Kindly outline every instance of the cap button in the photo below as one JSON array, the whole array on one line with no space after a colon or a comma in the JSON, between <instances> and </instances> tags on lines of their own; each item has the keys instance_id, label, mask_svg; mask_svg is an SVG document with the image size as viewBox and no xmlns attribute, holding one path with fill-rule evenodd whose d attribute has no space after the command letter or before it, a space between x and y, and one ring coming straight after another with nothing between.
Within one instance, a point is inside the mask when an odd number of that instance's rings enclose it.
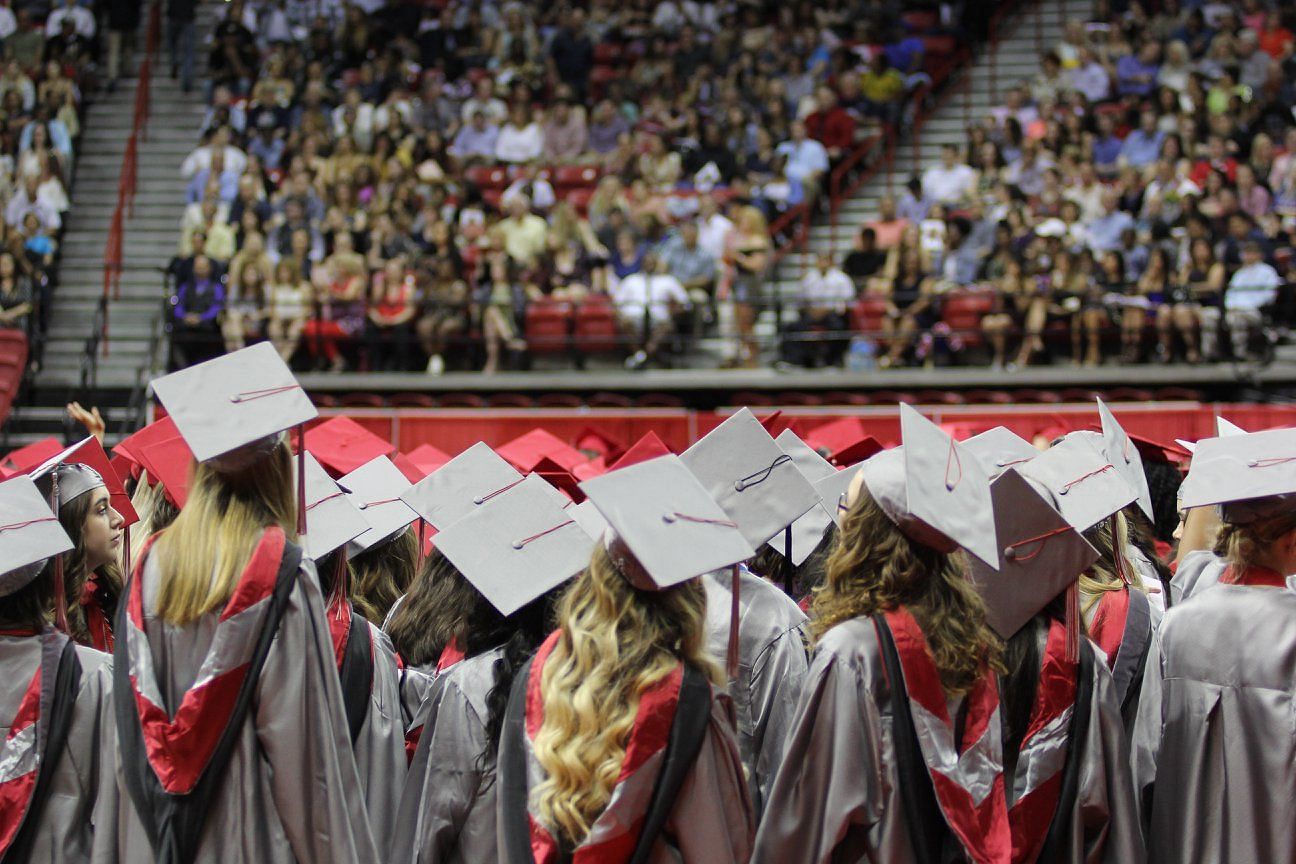
<instances>
[{"instance_id":1,"label":"cap button","mask_svg":"<svg viewBox=\"0 0 1296 864\"><path fill-rule=\"evenodd\" d=\"M735 482L734 487L736 491L741 492L745 490L746 486L745 482L743 480L739 480Z\"/></svg>"},{"instance_id":2,"label":"cap button","mask_svg":"<svg viewBox=\"0 0 1296 864\"><path fill-rule=\"evenodd\" d=\"M512 545L513 549L519 551L524 548L524 544L520 541L515 541Z\"/></svg>"},{"instance_id":3,"label":"cap button","mask_svg":"<svg viewBox=\"0 0 1296 864\"><path fill-rule=\"evenodd\" d=\"M1004 549L1003 556L1006 560L1011 561L1017 559L1017 549L1013 546L1009 546Z\"/></svg>"},{"instance_id":4,"label":"cap button","mask_svg":"<svg viewBox=\"0 0 1296 864\"><path fill-rule=\"evenodd\" d=\"M663 514L662 519L664 523L668 524L672 524L677 521L675 516L671 514L667 513L668 514Z\"/></svg>"}]
</instances>

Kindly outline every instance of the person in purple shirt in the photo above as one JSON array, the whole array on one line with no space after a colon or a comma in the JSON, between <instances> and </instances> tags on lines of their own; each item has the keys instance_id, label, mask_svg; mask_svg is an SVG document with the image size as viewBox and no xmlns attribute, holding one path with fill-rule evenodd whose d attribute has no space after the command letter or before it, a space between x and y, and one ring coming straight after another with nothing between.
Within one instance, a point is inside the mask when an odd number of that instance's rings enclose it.
<instances>
[{"instance_id":1,"label":"person in purple shirt","mask_svg":"<svg viewBox=\"0 0 1296 864\"><path fill-rule=\"evenodd\" d=\"M470 122L462 126L456 135L449 149L449 153L464 162L493 162L495 158L496 141L499 135L499 127L487 121L485 113L480 110L474 110L471 116Z\"/></svg>"},{"instance_id":2,"label":"person in purple shirt","mask_svg":"<svg viewBox=\"0 0 1296 864\"><path fill-rule=\"evenodd\" d=\"M1155 87L1160 58L1160 45L1154 41L1149 41L1136 53L1127 54L1118 60L1116 66L1116 86L1118 94L1125 96L1149 96Z\"/></svg>"},{"instance_id":3,"label":"person in purple shirt","mask_svg":"<svg viewBox=\"0 0 1296 864\"><path fill-rule=\"evenodd\" d=\"M1115 134L1115 121L1109 113L1099 113L1097 119L1097 130L1094 136L1092 148L1092 161L1099 174L1110 175L1114 173L1122 148L1122 142Z\"/></svg>"},{"instance_id":4,"label":"person in purple shirt","mask_svg":"<svg viewBox=\"0 0 1296 864\"><path fill-rule=\"evenodd\" d=\"M224 283L215 276L211 260L205 255L194 256L191 278L180 284L173 300L172 341L181 366L191 365L210 356L221 347L219 319L225 307L226 293Z\"/></svg>"},{"instance_id":5,"label":"person in purple shirt","mask_svg":"<svg viewBox=\"0 0 1296 864\"><path fill-rule=\"evenodd\" d=\"M1156 162L1165 136L1157 127L1157 116L1154 111L1146 109L1140 112L1139 126L1126 137L1121 147L1120 156L1131 166L1142 167Z\"/></svg>"},{"instance_id":6,"label":"person in purple shirt","mask_svg":"<svg viewBox=\"0 0 1296 864\"><path fill-rule=\"evenodd\" d=\"M609 153L616 149L621 134L631 130L630 123L617 110L610 100L604 99L594 107L590 121L587 127L587 149L600 155Z\"/></svg>"}]
</instances>

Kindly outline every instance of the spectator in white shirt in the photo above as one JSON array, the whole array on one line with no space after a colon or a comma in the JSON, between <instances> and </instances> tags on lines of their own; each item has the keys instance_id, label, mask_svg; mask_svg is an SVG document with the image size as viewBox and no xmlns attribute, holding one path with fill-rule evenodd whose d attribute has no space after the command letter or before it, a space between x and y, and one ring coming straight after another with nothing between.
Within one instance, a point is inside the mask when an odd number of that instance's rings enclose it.
<instances>
[{"instance_id":1,"label":"spectator in white shirt","mask_svg":"<svg viewBox=\"0 0 1296 864\"><path fill-rule=\"evenodd\" d=\"M931 201L944 204L959 204L969 199L975 190L977 178L977 172L968 165L959 161L959 150L955 144L946 144L942 146L941 164L932 166L924 172L922 180L923 197Z\"/></svg>"},{"instance_id":2,"label":"spectator in white shirt","mask_svg":"<svg viewBox=\"0 0 1296 864\"><path fill-rule=\"evenodd\" d=\"M32 213L36 216L42 228L51 232L57 231L61 224L61 219L57 211L44 202L39 195L39 177L28 175L23 178L23 186L13 194L5 209L5 220L13 228L21 227L26 216Z\"/></svg>"},{"instance_id":3,"label":"spectator in white shirt","mask_svg":"<svg viewBox=\"0 0 1296 864\"><path fill-rule=\"evenodd\" d=\"M821 143L808 136L805 124L801 121L794 121L790 127L791 139L778 145L776 153L786 158L785 170L788 177L801 183L806 200L813 200L821 186L822 179L829 169L830 165L827 151Z\"/></svg>"},{"instance_id":4,"label":"spectator in white shirt","mask_svg":"<svg viewBox=\"0 0 1296 864\"><path fill-rule=\"evenodd\" d=\"M489 123L496 125L504 123L508 117L508 109L505 103L493 95L492 88L493 84L490 78L481 78L475 86L473 96L465 101L461 108L461 118L464 123L470 121L474 113L479 111L483 113Z\"/></svg>"},{"instance_id":5,"label":"spectator in white shirt","mask_svg":"<svg viewBox=\"0 0 1296 864\"><path fill-rule=\"evenodd\" d=\"M612 292L619 323L624 333L641 347L625 362L628 369L640 369L656 358L661 348L676 331L676 315L688 308L689 298L681 283L667 271L666 262L654 253L648 253L644 258L640 269L620 280Z\"/></svg>"},{"instance_id":6,"label":"spectator in white shirt","mask_svg":"<svg viewBox=\"0 0 1296 864\"><path fill-rule=\"evenodd\" d=\"M509 120L500 130L496 143L495 157L501 162L519 164L533 161L541 158L544 143L542 127L531 116L529 107L524 103L517 103L511 108Z\"/></svg>"},{"instance_id":7,"label":"spectator in white shirt","mask_svg":"<svg viewBox=\"0 0 1296 864\"><path fill-rule=\"evenodd\" d=\"M705 194L699 197L698 230L698 244L718 262L725 257L729 236L734 228L733 222L720 212L713 195Z\"/></svg>"},{"instance_id":8,"label":"spectator in white shirt","mask_svg":"<svg viewBox=\"0 0 1296 864\"><path fill-rule=\"evenodd\" d=\"M17 22L15 14L9 6L6 4L0 6L0 40L6 39L17 30Z\"/></svg>"},{"instance_id":9,"label":"spectator in white shirt","mask_svg":"<svg viewBox=\"0 0 1296 864\"><path fill-rule=\"evenodd\" d=\"M96 23L93 13L87 8L81 5L75 0L64 0L64 5L53 11L48 16L45 29L47 38L52 38L60 34L63 20L68 17L73 21L76 33L87 39L93 39L96 32Z\"/></svg>"},{"instance_id":10,"label":"spectator in white shirt","mask_svg":"<svg viewBox=\"0 0 1296 864\"><path fill-rule=\"evenodd\" d=\"M1084 95L1087 101L1092 104L1104 101L1110 96L1111 82L1110 74L1087 46L1080 49L1080 64L1071 70L1072 87Z\"/></svg>"},{"instance_id":11,"label":"spectator in white shirt","mask_svg":"<svg viewBox=\"0 0 1296 864\"><path fill-rule=\"evenodd\" d=\"M847 309L856 296L855 286L850 277L834 264L831 253L819 253L815 266L803 276L800 287L800 308L798 321L785 329L782 345L784 359L789 363L810 367L840 364L846 343Z\"/></svg>"},{"instance_id":12,"label":"spectator in white shirt","mask_svg":"<svg viewBox=\"0 0 1296 864\"><path fill-rule=\"evenodd\" d=\"M213 151L219 150L224 154L224 168L240 176L247 166L247 155L240 149L230 144L230 135L227 127L221 127L213 132L207 144L201 145L189 154L182 164L181 173L184 178L191 178L198 173L211 167Z\"/></svg>"},{"instance_id":13,"label":"spectator in white shirt","mask_svg":"<svg viewBox=\"0 0 1296 864\"><path fill-rule=\"evenodd\" d=\"M1247 346L1252 333L1264 323L1263 308L1273 304L1277 299L1278 288L1283 284L1283 279L1271 265L1263 261L1261 248L1258 243L1249 240L1242 248L1242 265L1231 278L1224 296L1225 315L1232 342L1235 359L1245 359L1248 355Z\"/></svg>"},{"instance_id":14,"label":"spectator in white shirt","mask_svg":"<svg viewBox=\"0 0 1296 864\"><path fill-rule=\"evenodd\" d=\"M506 208L513 197L523 195L528 198L532 207L542 213L547 212L556 202L555 190L548 180L539 174L537 167L533 164L523 165L517 179L505 189L501 197L501 202Z\"/></svg>"}]
</instances>

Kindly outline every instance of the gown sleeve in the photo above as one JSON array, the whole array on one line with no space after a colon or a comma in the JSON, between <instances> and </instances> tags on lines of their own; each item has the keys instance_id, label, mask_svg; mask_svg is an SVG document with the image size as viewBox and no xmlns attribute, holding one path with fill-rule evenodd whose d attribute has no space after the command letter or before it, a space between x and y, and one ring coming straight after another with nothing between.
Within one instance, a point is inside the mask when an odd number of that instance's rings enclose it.
<instances>
[{"instance_id":1,"label":"gown sleeve","mask_svg":"<svg viewBox=\"0 0 1296 864\"><path fill-rule=\"evenodd\" d=\"M1079 782L1079 823L1084 833L1082 843L1076 848L1083 848L1085 864L1127 864L1141 864L1146 856L1135 803L1134 786L1131 774L1127 738L1111 675L1102 663L1096 663L1090 717L1085 751L1087 755Z\"/></svg>"},{"instance_id":2,"label":"gown sleeve","mask_svg":"<svg viewBox=\"0 0 1296 864\"><path fill-rule=\"evenodd\" d=\"M485 777L482 755L488 749L485 724L460 688L446 678L436 681L428 700L425 726L408 773L400 804L392 860L396 864L430 864L451 860L468 816L480 794ZM479 808L481 817L494 821L495 807Z\"/></svg>"},{"instance_id":3,"label":"gown sleeve","mask_svg":"<svg viewBox=\"0 0 1296 864\"><path fill-rule=\"evenodd\" d=\"M387 636L370 623L369 631L372 642L374 668L368 713L358 735L354 749L357 768L360 776L373 837L382 858L386 859L395 824L396 815L407 767L403 716L399 683L399 673L392 648Z\"/></svg>"},{"instance_id":4,"label":"gown sleeve","mask_svg":"<svg viewBox=\"0 0 1296 864\"><path fill-rule=\"evenodd\" d=\"M319 864L368 864L379 860L367 817L349 734L333 650L319 585L305 569L293 590L261 675L255 709L256 736L272 769L271 787L274 801L296 859Z\"/></svg>"},{"instance_id":5,"label":"gown sleeve","mask_svg":"<svg viewBox=\"0 0 1296 864\"><path fill-rule=\"evenodd\" d=\"M810 664L799 626L783 633L768 645L753 663L751 682L750 705L754 728L762 733L756 743L754 782L758 795L758 809L762 809L768 799L774 776L783 760L802 688Z\"/></svg>"},{"instance_id":6,"label":"gown sleeve","mask_svg":"<svg viewBox=\"0 0 1296 864\"><path fill-rule=\"evenodd\" d=\"M1147 836L1151 817L1152 803L1163 724L1162 709L1162 689L1161 630L1153 635L1147 657L1137 713L1131 735L1131 762L1135 788L1137 809L1140 814L1143 833Z\"/></svg>"},{"instance_id":7,"label":"gown sleeve","mask_svg":"<svg viewBox=\"0 0 1296 864\"><path fill-rule=\"evenodd\" d=\"M820 650L812 662L791 729L781 768L775 777L757 837L753 862L775 863L793 861L818 864L832 860L834 850L851 825L871 825L879 819L877 809L883 795L881 718L861 679L859 671L836 654Z\"/></svg>"}]
</instances>

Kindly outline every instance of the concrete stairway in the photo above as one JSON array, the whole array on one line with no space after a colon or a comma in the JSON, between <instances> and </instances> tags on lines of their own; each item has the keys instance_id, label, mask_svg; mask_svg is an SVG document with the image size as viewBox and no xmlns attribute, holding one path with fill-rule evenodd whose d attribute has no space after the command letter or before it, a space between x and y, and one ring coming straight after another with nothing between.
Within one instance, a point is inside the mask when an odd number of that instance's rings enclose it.
<instances>
[{"instance_id":1,"label":"concrete stairway","mask_svg":"<svg viewBox=\"0 0 1296 864\"><path fill-rule=\"evenodd\" d=\"M838 260L849 250L862 222L876 217L878 200L887 192L888 182L896 193L910 177L938 161L941 146L947 143L965 144L968 119L978 123L1002 98L1008 87L1028 80L1038 73L1040 48L1046 51L1058 44L1067 18L1087 18L1092 12L1092 0L1023 0L1022 7L1003 21L997 52L985 45L971 65L959 71L947 86L953 92L926 120L919 139L919 160L915 164L912 138L905 134L897 145L891 171L881 170L841 206L834 228L825 214L812 227L807 250L786 255L775 276L784 296L797 296L797 282L819 251L833 251ZM764 326L772 333L772 314Z\"/></svg>"}]
</instances>

